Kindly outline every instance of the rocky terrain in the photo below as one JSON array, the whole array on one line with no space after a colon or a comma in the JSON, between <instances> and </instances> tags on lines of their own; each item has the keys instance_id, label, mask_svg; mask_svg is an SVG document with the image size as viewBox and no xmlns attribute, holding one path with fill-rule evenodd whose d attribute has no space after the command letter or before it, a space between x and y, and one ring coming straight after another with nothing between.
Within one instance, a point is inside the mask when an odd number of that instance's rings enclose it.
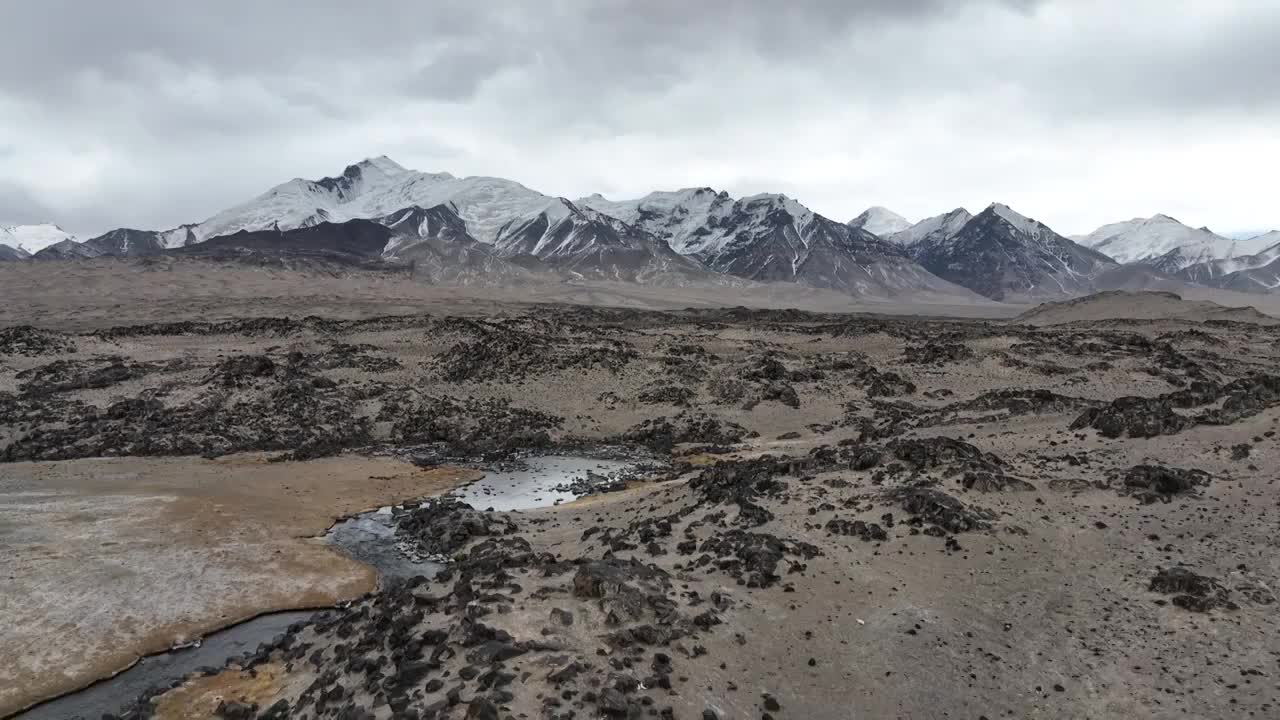
<instances>
[{"instance_id":1,"label":"rocky terrain","mask_svg":"<svg viewBox=\"0 0 1280 720\"><path fill-rule=\"evenodd\" d=\"M310 316L101 324L69 331L22 324L0 329L0 470L7 474L101 457L212 458L263 451L284 468L319 457L397 454L425 467L482 466L537 454L620 448L664 458L642 482L610 483L605 493L555 507L496 514L443 497L409 504L397 518L401 545L448 562L438 575L391 583L265 643L254 652L143 695L130 709L102 709L126 717L313 718L1270 717L1280 709L1274 461L1280 449L1280 328L1260 314L1200 316L1175 298L1110 297L1110 313L1075 303L1015 321L974 321L741 309L648 310L512 304L486 313L399 314L347 319ZM1126 301L1146 309L1140 320L1123 319Z\"/></svg>"}]
</instances>

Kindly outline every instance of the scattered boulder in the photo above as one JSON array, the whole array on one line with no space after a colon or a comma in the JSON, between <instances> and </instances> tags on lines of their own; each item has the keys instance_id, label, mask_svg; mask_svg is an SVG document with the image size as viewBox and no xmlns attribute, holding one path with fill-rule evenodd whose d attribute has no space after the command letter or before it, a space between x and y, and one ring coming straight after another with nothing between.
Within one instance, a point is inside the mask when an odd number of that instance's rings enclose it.
<instances>
[{"instance_id":1,"label":"scattered boulder","mask_svg":"<svg viewBox=\"0 0 1280 720\"><path fill-rule=\"evenodd\" d=\"M1153 465L1138 465L1128 469L1123 476L1122 494L1130 495L1146 503L1159 501L1168 503L1174 496L1193 494L1197 488L1206 485L1210 479L1209 474L1199 470Z\"/></svg>"},{"instance_id":2,"label":"scattered boulder","mask_svg":"<svg viewBox=\"0 0 1280 720\"><path fill-rule=\"evenodd\" d=\"M1076 430L1088 427L1095 429L1106 438L1119 438L1125 436L1133 438L1145 438L1178 433L1192 424L1191 419L1176 413L1167 400L1139 397L1120 397L1105 406L1088 408L1070 424L1069 429Z\"/></svg>"},{"instance_id":3,"label":"scattered boulder","mask_svg":"<svg viewBox=\"0 0 1280 720\"><path fill-rule=\"evenodd\" d=\"M919 345L908 345L904 350L903 361L910 364L928 364L939 365L966 361L974 358L974 351L964 344L939 342Z\"/></svg>"},{"instance_id":4,"label":"scattered boulder","mask_svg":"<svg viewBox=\"0 0 1280 720\"><path fill-rule=\"evenodd\" d=\"M76 343L68 335L39 329L29 325L0 328L0 355L23 356L32 357L73 353L77 351Z\"/></svg>"},{"instance_id":5,"label":"scattered boulder","mask_svg":"<svg viewBox=\"0 0 1280 720\"><path fill-rule=\"evenodd\" d=\"M971 507L941 490L925 485L917 485L890 490L888 496L899 504L903 510L921 522L932 524L951 533L959 533L990 529L997 516L994 512Z\"/></svg>"},{"instance_id":6,"label":"scattered boulder","mask_svg":"<svg viewBox=\"0 0 1280 720\"><path fill-rule=\"evenodd\" d=\"M684 411L672 418L660 417L643 421L624 433L618 438L620 442L643 445L661 452L669 452L677 443L699 443L715 445L724 445L738 443L746 437L748 431L740 425L700 412Z\"/></svg>"},{"instance_id":7,"label":"scattered boulder","mask_svg":"<svg viewBox=\"0 0 1280 720\"><path fill-rule=\"evenodd\" d=\"M450 557L477 539L511 534L517 531L515 523L506 515L477 511L468 504L452 499L429 499L421 504L407 503L404 510L397 512L397 536L411 543L427 556Z\"/></svg>"},{"instance_id":8,"label":"scattered boulder","mask_svg":"<svg viewBox=\"0 0 1280 720\"><path fill-rule=\"evenodd\" d=\"M1238 609L1238 605L1231 600L1229 591L1216 579L1195 573L1184 567L1160 568L1149 584L1150 591L1173 596L1172 603L1176 606L1194 612L1205 613L1217 608L1232 610Z\"/></svg>"}]
</instances>

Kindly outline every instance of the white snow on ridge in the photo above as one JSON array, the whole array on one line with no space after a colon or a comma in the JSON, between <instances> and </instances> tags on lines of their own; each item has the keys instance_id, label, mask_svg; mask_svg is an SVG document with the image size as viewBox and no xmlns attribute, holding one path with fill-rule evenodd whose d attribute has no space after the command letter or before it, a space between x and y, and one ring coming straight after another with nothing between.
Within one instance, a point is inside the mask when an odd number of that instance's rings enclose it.
<instances>
[{"instance_id":1,"label":"white snow on ridge","mask_svg":"<svg viewBox=\"0 0 1280 720\"><path fill-rule=\"evenodd\" d=\"M1149 218L1141 218L1105 225L1092 233L1074 239L1086 246L1103 253L1122 263L1140 262L1161 257L1175 250L1180 250L1179 267L1255 254L1274 242L1268 243L1265 236L1248 240L1235 240L1218 235L1205 228L1192 228L1166 215L1158 214Z\"/></svg>"},{"instance_id":2,"label":"white snow on ridge","mask_svg":"<svg viewBox=\"0 0 1280 720\"><path fill-rule=\"evenodd\" d=\"M974 216L963 208L958 208L950 212L924 219L908 228L885 238L903 247L909 247L932 235L939 234L945 237L954 236Z\"/></svg>"},{"instance_id":3,"label":"white snow on ridge","mask_svg":"<svg viewBox=\"0 0 1280 720\"><path fill-rule=\"evenodd\" d=\"M816 214L797 201L785 195L765 193L734 199L726 193L706 188L688 188L676 191L658 191L634 200L611 201L597 194L582 198L578 203L636 226L668 242L672 249L683 255L710 255L722 250L741 234L752 227L765 227L770 214L779 211L786 212L797 237L807 237L805 230L814 221Z\"/></svg>"},{"instance_id":4,"label":"white snow on ridge","mask_svg":"<svg viewBox=\"0 0 1280 720\"><path fill-rule=\"evenodd\" d=\"M1204 268L1210 277L1218 277L1235 272L1254 269L1266 266L1280 258L1280 231L1273 231L1268 233L1251 238L1249 242L1251 247L1256 243L1268 242L1268 246L1252 254L1235 256L1211 261L1204 263Z\"/></svg>"},{"instance_id":5,"label":"white snow on ridge","mask_svg":"<svg viewBox=\"0 0 1280 720\"><path fill-rule=\"evenodd\" d=\"M914 225L902 216L881 206L872 206L852 220L847 223L850 227L859 228L886 239L893 235L909 229Z\"/></svg>"},{"instance_id":6,"label":"white snow on ridge","mask_svg":"<svg viewBox=\"0 0 1280 720\"><path fill-rule=\"evenodd\" d=\"M609 215L629 224L637 226L667 241L673 250L681 254L693 254L721 246L724 239L719 233L702 234L700 229L715 226L717 222L731 215L736 201L723 192L718 193L710 188L687 188L675 191L656 191L635 200L611 201L598 194L579 199L578 204Z\"/></svg>"},{"instance_id":7,"label":"white snow on ridge","mask_svg":"<svg viewBox=\"0 0 1280 720\"><path fill-rule=\"evenodd\" d=\"M1006 205L999 203L994 203L989 207L992 211L1019 231L1031 235L1035 235L1049 228L1039 222L1021 215Z\"/></svg>"},{"instance_id":8,"label":"white snow on ridge","mask_svg":"<svg viewBox=\"0 0 1280 720\"><path fill-rule=\"evenodd\" d=\"M43 224L8 226L0 226L0 244L7 245L13 248L32 254L65 240L76 240L75 236L52 223Z\"/></svg>"},{"instance_id":9,"label":"white snow on ridge","mask_svg":"<svg viewBox=\"0 0 1280 720\"><path fill-rule=\"evenodd\" d=\"M314 181L295 179L275 187L254 199L213 216L192 230L197 241L242 230L291 229L323 222L342 222L353 219L378 217L412 206L427 208L450 203L466 223L470 235L483 242L493 243L503 225L514 218L534 217L545 211L553 223L569 213L562 200L539 193L510 180L488 177L457 178L447 173L426 173L408 170L383 156L366 160L350 167L342 177Z\"/></svg>"},{"instance_id":10,"label":"white snow on ridge","mask_svg":"<svg viewBox=\"0 0 1280 720\"><path fill-rule=\"evenodd\" d=\"M1243 241L1247 247L1252 248L1258 247L1269 248L1276 245L1280 245L1280 230L1272 230L1272 231L1250 237Z\"/></svg>"}]
</instances>

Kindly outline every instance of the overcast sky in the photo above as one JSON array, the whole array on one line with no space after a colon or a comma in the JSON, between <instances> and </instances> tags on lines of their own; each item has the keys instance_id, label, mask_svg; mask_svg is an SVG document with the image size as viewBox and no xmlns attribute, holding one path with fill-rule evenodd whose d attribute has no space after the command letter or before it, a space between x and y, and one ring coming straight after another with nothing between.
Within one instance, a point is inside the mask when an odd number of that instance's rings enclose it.
<instances>
[{"instance_id":1,"label":"overcast sky","mask_svg":"<svg viewBox=\"0 0 1280 720\"><path fill-rule=\"evenodd\" d=\"M1161 212L1221 231L1280 227L1280 0L697 0L571 0L219 2L40 0L0 3L0 223L53 221L84 235L119 226L156 229L199 220L291 178L335 175L352 162L381 153L415 169L508 177L549 194L577 197L597 191L617 200L656 190L705 185L737 194L780 191L835 219L847 220L871 204L883 204L913 220L963 205L975 212L996 199L1065 233L1085 232L1102 223Z\"/></svg>"}]
</instances>

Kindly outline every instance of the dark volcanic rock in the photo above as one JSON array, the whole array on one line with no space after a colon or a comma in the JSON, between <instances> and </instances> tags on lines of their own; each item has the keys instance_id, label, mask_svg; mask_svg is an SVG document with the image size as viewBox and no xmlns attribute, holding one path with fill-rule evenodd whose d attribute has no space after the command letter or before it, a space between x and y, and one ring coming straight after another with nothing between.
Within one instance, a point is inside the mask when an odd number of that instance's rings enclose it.
<instances>
[{"instance_id":1,"label":"dark volcanic rock","mask_svg":"<svg viewBox=\"0 0 1280 720\"><path fill-rule=\"evenodd\" d=\"M1138 465L1127 470L1124 475L1122 493L1134 496L1147 503L1159 501L1168 502L1176 495L1192 494L1196 488L1208 484L1210 478L1209 474L1199 470L1153 465Z\"/></svg>"},{"instance_id":2,"label":"dark volcanic rock","mask_svg":"<svg viewBox=\"0 0 1280 720\"><path fill-rule=\"evenodd\" d=\"M696 397L696 392L690 388L666 383L660 383L650 387L638 394L637 398L639 402L650 404L669 404L687 408Z\"/></svg>"},{"instance_id":3,"label":"dark volcanic rock","mask_svg":"<svg viewBox=\"0 0 1280 720\"><path fill-rule=\"evenodd\" d=\"M837 535L854 536L866 541L884 541L888 539L887 533L881 526L875 523L868 523L862 520L850 521L839 518L833 518L824 525L827 532Z\"/></svg>"},{"instance_id":4,"label":"dark volcanic rock","mask_svg":"<svg viewBox=\"0 0 1280 720\"><path fill-rule=\"evenodd\" d=\"M396 535L411 542L421 551L429 555L448 557L467 546L471 541L478 538L511 534L517 531L516 526L507 516L477 511L468 504L447 498L429 500L419 505L407 504L403 512L397 513Z\"/></svg>"},{"instance_id":5,"label":"dark volcanic rock","mask_svg":"<svg viewBox=\"0 0 1280 720\"><path fill-rule=\"evenodd\" d=\"M646 565L634 560L625 560L610 557L603 560L592 561L579 565L573 579L573 592L576 597L597 600L601 609L606 613L606 622L612 626L641 619L651 612L662 618L674 611L674 605L665 597L670 584L670 578L666 572L655 565Z\"/></svg>"},{"instance_id":6,"label":"dark volcanic rock","mask_svg":"<svg viewBox=\"0 0 1280 720\"><path fill-rule=\"evenodd\" d=\"M68 459L82 457L134 455L218 455L247 450L289 450L295 458L329 455L370 442L369 420L352 414L352 398L321 379L301 373L283 372L263 377L255 376L264 365L251 361L246 367L225 365L207 379L209 383L197 397L174 407L152 398L125 399L104 409L82 404L68 405L66 401L48 400L38 413L44 418L61 417L61 423L46 423L22 436L0 453L1 460ZM241 394L240 385L254 384L252 393Z\"/></svg>"},{"instance_id":7,"label":"dark volcanic rock","mask_svg":"<svg viewBox=\"0 0 1280 720\"><path fill-rule=\"evenodd\" d=\"M897 459L904 461L920 472L939 468L943 477L956 477L965 488L986 492L1012 490L1034 490L1031 484L1007 474L1004 461L994 454L985 452L967 442L945 437L930 437L895 440L889 444L889 449Z\"/></svg>"},{"instance_id":8,"label":"dark volcanic rock","mask_svg":"<svg viewBox=\"0 0 1280 720\"><path fill-rule=\"evenodd\" d=\"M1157 398L1121 397L1102 407L1086 409L1068 428L1072 430L1092 427L1105 437L1118 438L1126 435L1133 438L1144 438L1177 433L1194 424L1191 419L1176 413L1167 401Z\"/></svg>"},{"instance_id":9,"label":"dark volcanic rock","mask_svg":"<svg viewBox=\"0 0 1280 720\"><path fill-rule=\"evenodd\" d=\"M899 503L903 510L924 522L930 523L953 533L990 529L996 517L995 513L983 509L971 508L959 500L936 488L925 486L910 486L889 491L889 497Z\"/></svg>"},{"instance_id":10,"label":"dark volcanic rock","mask_svg":"<svg viewBox=\"0 0 1280 720\"><path fill-rule=\"evenodd\" d=\"M669 452L676 443L702 443L714 445L734 444L746 437L748 431L740 425L700 412L684 411L672 418L660 417L643 421L621 435L619 440L624 443L632 443L646 446L659 451Z\"/></svg>"},{"instance_id":11,"label":"dark volcanic rock","mask_svg":"<svg viewBox=\"0 0 1280 720\"><path fill-rule=\"evenodd\" d=\"M471 458L476 456L501 457L517 450L547 447L551 442L548 431L562 424L563 419L540 411L517 407L502 398L464 399L427 395L412 389L400 389L384 395L382 407L375 419L392 422L391 441L407 444L430 444L442 446L445 456Z\"/></svg>"},{"instance_id":12,"label":"dark volcanic rock","mask_svg":"<svg viewBox=\"0 0 1280 720\"><path fill-rule=\"evenodd\" d=\"M1230 591L1213 578L1197 574L1183 567L1161 568L1149 583L1149 591L1175 596L1172 601L1174 605L1194 612L1208 612L1216 608L1234 610L1239 608L1230 598Z\"/></svg>"},{"instance_id":13,"label":"dark volcanic rock","mask_svg":"<svg viewBox=\"0 0 1280 720\"><path fill-rule=\"evenodd\" d=\"M1048 414L1054 414L1073 411L1096 405L1095 401L1063 395L1044 389L1002 389L987 392L971 400L952 403L938 411L939 418L927 424L933 424L956 421L962 413L989 413L981 416L967 418L966 422L989 422L1013 416Z\"/></svg>"},{"instance_id":14,"label":"dark volcanic rock","mask_svg":"<svg viewBox=\"0 0 1280 720\"><path fill-rule=\"evenodd\" d=\"M206 379L206 382L214 383L226 387L239 387L251 383L255 379L273 376L280 368L270 357L264 355L237 355L219 363Z\"/></svg>"},{"instance_id":15,"label":"dark volcanic rock","mask_svg":"<svg viewBox=\"0 0 1280 720\"><path fill-rule=\"evenodd\" d=\"M719 462L703 471L688 484L704 502L714 505L724 504L737 505L738 511L737 524L757 527L772 518L772 514L755 501L765 496L778 497L786 488L786 484L777 478L786 475L794 475L814 466L814 461L809 459L768 456L763 457Z\"/></svg>"},{"instance_id":16,"label":"dark volcanic rock","mask_svg":"<svg viewBox=\"0 0 1280 720\"><path fill-rule=\"evenodd\" d=\"M107 358L105 363L101 361L83 361L61 360L17 373L16 378L23 381L22 391L29 394L45 394L86 389L100 389L155 372L182 370L185 366L184 360L176 360L165 362L130 362L120 358Z\"/></svg>"},{"instance_id":17,"label":"dark volcanic rock","mask_svg":"<svg viewBox=\"0 0 1280 720\"><path fill-rule=\"evenodd\" d=\"M960 362L969 360L974 357L973 351L967 345L952 343L929 343L922 345L909 345L904 350L903 361L910 364L943 364Z\"/></svg>"},{"instance_id":18,"label":"dark volcanic rock","mask_svg":"<svg viewBox=\"0 0 1280 720\"><path fill-rule=\"evenodd\" d=\"M1117 438L1126 435L1137 438L1173 434L1197 425L1229 425L1280 404L1280 376L1266 375L1252 375L1223 385L1207 381L1195 381L1183 389L1153 398L1135 397L1118 398L1107 405L1088 409L1073 422L1069 429L1094 428L1106 437ZM1189 410L1221 402L1219 406L1207 409L1196 415L1179 415L1173 408Z\"/></svg>"},{"instance_id":19,"label":"dark volcanic rock","mask_svg":"<svg viewBox=\"0 0 1280 720\"><path fill-rule=\"evenodd\" d=\"M540 375L559 370L598 368L615 372L638 357L638 353L629 343L605 338L581 340L575 338L551 337L501 325L476 323L467 330L474 337L458 343L434 359L442 379L453 381L470 381L500 378L505 381Z\"/></svg>"},{"instance_id":20,"label":"dark volcanic rock","mask_svg":"<svg viewBox=\"0 0 1280 720\"><path fill-rule=\"evenodd\" d=\"M788 555L810 559L821 553L817 547L807 542L782 539L770 534L749 532L735 529L720 533L704 541L698 550L704 554L695 564L700 566L713 563L721 570L733 576L750 588L767 588L781 579L776 573L778 564Z\"/></svg>"},{"instance_id":21,"label":"dark volcanic rock","mask_svg":"<svg viewBox=\"0 0 1280 720\"><path fill-rule=\"evenodd\" d=\"M0 355L41 356L76 352L76 345L67 335L38 329L28 325L0 328Z\"/></svg>"}]
</instances>

